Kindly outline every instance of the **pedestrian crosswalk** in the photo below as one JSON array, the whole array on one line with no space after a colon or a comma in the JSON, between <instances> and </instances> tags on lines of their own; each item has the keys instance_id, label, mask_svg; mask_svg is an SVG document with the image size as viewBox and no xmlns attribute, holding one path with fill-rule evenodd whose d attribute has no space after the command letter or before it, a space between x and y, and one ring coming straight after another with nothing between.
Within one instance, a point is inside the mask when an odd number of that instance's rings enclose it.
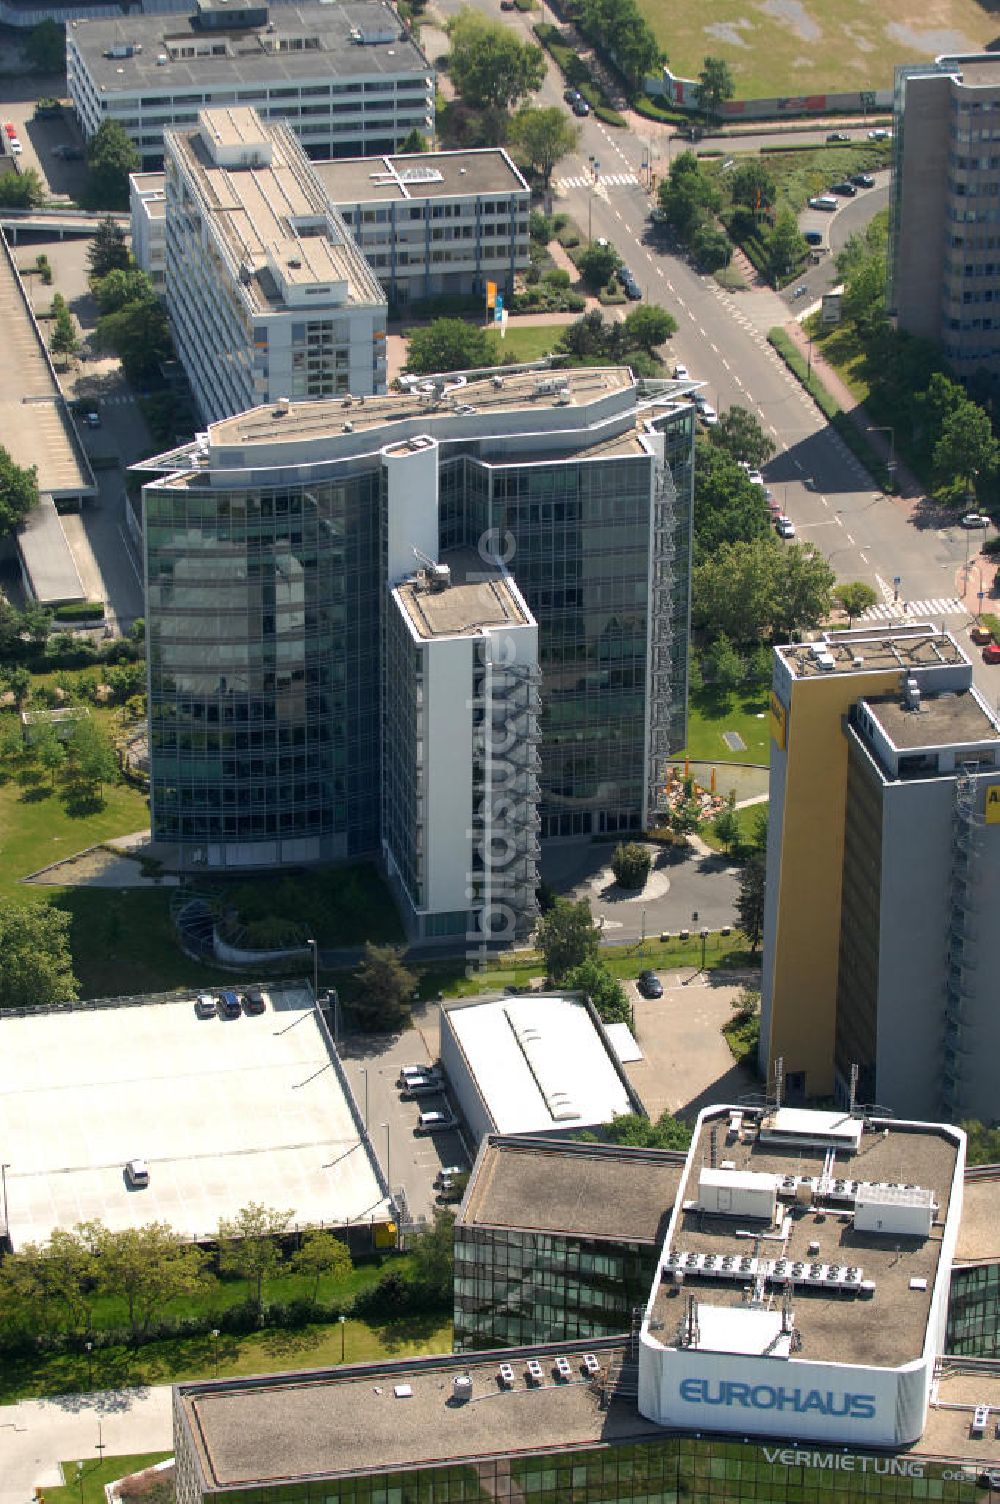
<instances>
[{"instance_id":1,"label":"pedestrian crosswalk","mask_svg":"<svg viewBox=\"0 0 1000 1504\"><path fill-rule=\"evenodd\" d=\"M589 175L582 175L557 178L555 182L556 191L563 191L591 187L616 187L638 185L638 179L635 173L602 173L595 179Z\"/></svg>"},{"instance_id":2,"label":"pedestrian crosswalk","mask_svg":"<svg viewBox=\"0 0 1000 1504\"><path fill-rule=\"evenodd\" d=\"M968 609L957 597L910 600L888 600L881 604L870 607L863 611L859 619L863 621L888 620L896 621L930 619L951 615L969 615Z\"/></svg>"}]
</instances>

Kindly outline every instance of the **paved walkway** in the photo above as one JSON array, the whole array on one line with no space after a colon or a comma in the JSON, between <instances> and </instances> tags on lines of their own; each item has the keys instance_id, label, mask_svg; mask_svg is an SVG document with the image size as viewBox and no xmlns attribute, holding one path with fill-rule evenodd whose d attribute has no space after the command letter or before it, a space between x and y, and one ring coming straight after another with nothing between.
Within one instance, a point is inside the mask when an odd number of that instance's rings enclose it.
<instances>
[{"instance_id":1,"label":"paved walkway","mask_svg":"<svg viewBox=\"0 0 1000 1504\"><path fill-rule=\"evenodd\" d=\"M0 1504L32 1504L34 1487L54 1487L64 1482L58 1464L62 1461L97 1459L101 1455L124 1455L172 1449L171 1386L159 1386L151 1388L116 1390L32 1400L0 1408ZM103 1453L98 1451L98 1442L103 1443Z\"/></svg>"}]
</instances>

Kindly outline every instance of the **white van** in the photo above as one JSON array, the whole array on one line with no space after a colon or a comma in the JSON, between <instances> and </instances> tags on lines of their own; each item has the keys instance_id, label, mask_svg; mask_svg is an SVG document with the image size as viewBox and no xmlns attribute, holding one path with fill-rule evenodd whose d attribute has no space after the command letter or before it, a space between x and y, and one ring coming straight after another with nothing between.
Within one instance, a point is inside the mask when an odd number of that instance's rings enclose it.
<instances>
[{"instance_id":1,"label":"white van","mask_svg":"<svg viewBox=\"0 0 1000 1504\"><path fill-rule=\"evenodd\" d=\"M839 201L835 196L828 194L823 194L809 199L809 207L828 212L835 212L839 205Z\"/></svg>"}]
</instances>

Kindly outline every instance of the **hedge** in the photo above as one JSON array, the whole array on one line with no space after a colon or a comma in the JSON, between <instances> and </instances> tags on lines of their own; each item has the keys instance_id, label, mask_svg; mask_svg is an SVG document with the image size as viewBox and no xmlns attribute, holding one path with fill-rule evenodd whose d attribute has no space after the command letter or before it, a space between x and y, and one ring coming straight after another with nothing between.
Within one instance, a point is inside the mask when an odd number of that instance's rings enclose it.
<instances>
[{"instance_id":1,"label":"hedge","mask_svg":"<svg viewBox=\"0 0 1000 1504\"><path fill-rule=\"evenodd\" d=\"M65 622L92 620L103 620L105 613L105 606L103 601L81 601L66 603L56 606L53 613L54 620Z\"/></svg>"}]
</instances>

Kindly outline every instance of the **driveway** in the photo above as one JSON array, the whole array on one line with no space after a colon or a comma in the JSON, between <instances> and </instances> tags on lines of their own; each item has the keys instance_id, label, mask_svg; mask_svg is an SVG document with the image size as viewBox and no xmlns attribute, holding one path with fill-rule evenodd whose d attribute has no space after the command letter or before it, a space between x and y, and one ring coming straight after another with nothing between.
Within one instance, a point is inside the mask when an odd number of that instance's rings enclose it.
<instances>
[{"instance_id":1,"label":"driveway","mask_svg":"<svg viewBox=\"0 0 1000 1504\"><path fill-rule=\"evenodd\" d=\"M657 973L665 989L661 999L644 999L633 981L625 984L634 1009L636 1040L643 1052L643 1059L624 1067L653 1121L665 1111L691 1119L706 1105L737 1102L743 1096L760 1090L753 1071L735 1062L721 1030L730 1017L742 983L708 979L693 971L680 973L673 970Z\"/></svg>"},{"instance_id":2,"label":"driveway","mask_svg":"<svg viewBox=\"0 0 1000 1504\"><path fill-rule=\"evenodd\" d=\"M631 943L645 936L696 925L716 929L735 924L738 871L724 856L692 847L650 847L655 862L644 889L638 894L619 888L610 867L614 849L613 844L549 843L542 849L541 876L561 897L589 899L595 919L602 923L603 940L610 943Z\"/></svg>"}]
</instances>

